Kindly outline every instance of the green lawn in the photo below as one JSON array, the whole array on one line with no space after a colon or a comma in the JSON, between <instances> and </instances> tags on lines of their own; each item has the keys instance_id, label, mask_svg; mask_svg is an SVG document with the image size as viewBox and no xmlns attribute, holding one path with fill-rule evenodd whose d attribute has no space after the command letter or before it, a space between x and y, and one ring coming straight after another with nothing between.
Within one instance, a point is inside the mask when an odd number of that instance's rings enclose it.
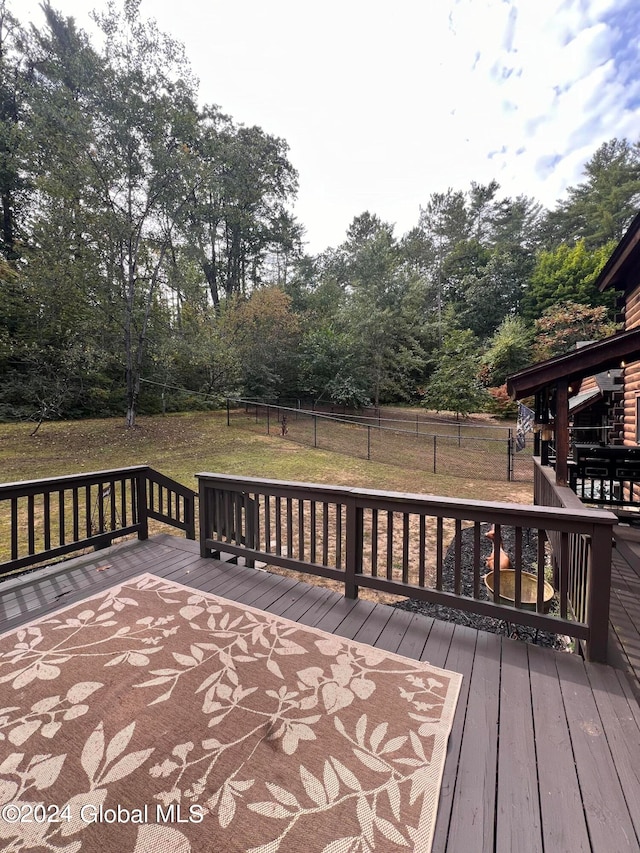
<instances>
[{"instance_id":1,"label":"green lawn","mask_svg":"<svg viewBox=\"0 0 640 853\"><path fill-rule=\"evenodd\" d=\"M405 468L354 457L341 453L310 448L273 434L269 436L247 430L237 425L226 427L226 412L192 413L140 418L137 429L126 430L123 419L111 419L45 423L35 436L30 436L32 424L0 424L0 460L3 482L8 482L99 470L138 464L147 464L189 486L196 487L194 474L203 471L411 492L529 503L532 498L532 483L511 483L427 473L412 467L411 454L402 454Z\"/></svg>"}]
</instances>

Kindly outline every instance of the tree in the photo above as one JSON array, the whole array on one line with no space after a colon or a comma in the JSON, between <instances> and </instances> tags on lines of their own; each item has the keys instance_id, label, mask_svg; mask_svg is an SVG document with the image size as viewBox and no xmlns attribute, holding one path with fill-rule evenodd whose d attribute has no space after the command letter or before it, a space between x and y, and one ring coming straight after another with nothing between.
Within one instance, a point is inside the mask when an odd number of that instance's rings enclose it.
<instances>
[{"instance_id":1,"label":"tree","mask_svg":"<svg viewBox=\"0 0 640 853\"><path fill-rule=\"evenodd\" d=\"M370 402L367 390L367 379L354 338L347 330L341 330L332 325L327 325L320 327L311 327L302 339L299 352L301 389L306 394L311 394L316 404L326 399L335 404L358 408Z\"/></svg>"},{"instance_id":2,"label":"tree","mask_svg":"<svg viewBox=\"0 0 640 853\"><path fill-rule=\"evenodd\" d=\"M367 212L355 218L347 233L347 239L341 248L336 274L343 279L346 295L340 323L352 338L354 351L358 353L361 367L358 375L366 377L367 392L377 407L382 399L410 399L423 375L426 360L424 348L424 291L422 279L408 271L404 265L398 244L393 235L393 227Z\"/></svg>"},{"instance_id":3,"label":"tree","mask_svg":"<svg viewBox=\"0 0 640 853\"><path fill-rule=\"evenodd\" d=\"M556 245L562 241L571 242L584 240L588 249L600 247L612 241L619 242L637 211L640 201L640 144L614 138L600 146L584 167L585 178L578 186L567 189L567 198L553 211L548 214L545 228L550 245Z\"/></svg>"},{"instance_id":4,"label":"tree","mask_svg":"<svg viewBox=\"0 0 640 853\"><path fill-rule=\"evenodd\" d=\"M423 402L423 406L440 411L453 411L458 418L479 410L484 406L487 398L478 380L478 373L480 365L480 358L476 340L470 330L453 329L445 336L435 369L431 375Z\"/></svg>"},{"instance_id":5,"label":"tree","mask_svg":"<svg viewBox=\"0 0 640 853\"><path fill-rule=\"evenodd\" d=\"M506 317L493 335L488 349L482 357L482 362L485 367L485 385L497 387L504 385L507 376L523 368L531 363L532 332L520 317Z\"/></svg>"},{"instance_id":6,"label":"tree","mask_svg":"<svg viewBox=\"0 0 640 853\"><path fill-rule=\"evenodd\" d=\"M523 312L526 319L533 320L540 316L550 307L571 301L594 307L599 305L612 308L615 297L613 291L602 294L595 288L594 283L609 257L614 247L611 243L590 251L583 239L572 245L563 244L552 250L540 252L531 276L529 286L523 300Z\"/></svg>"},{"instance_id":7,"label":"tree","mask_svg":"<svg viewBox=\"0 0 640 853\"><path fill-rule=\"evenodd\" d=\"M300 250L301 230L285 207L297 192L297 173L287 158L288 146L284 140L267 134L259 127L236 127L228 116L222 115L216 107L206 107L200 117L195 145L198 175L181 222L182 239L188 244L206 279L213 304L217 311L222 296L246 295L250 289L263 283L268 262L274 263L276 283L285 284L289 266Z\"/></svg>"},{"instance_id":8,"label":"tree","mask_svg":"<svg viewBox=\"0 0 640 853\"><path fill-rule=\"evenodd\" d=\"M224 332L234 341L242 373L243 393L251 399L273 400L280 396L289 396L297 388L297 352L300 334L299 318L291 311L291 299L279 288L273 286L259 289L253 292L249 298L240 297L232 301L221 319Z\"/></svg>"},{"instance_id":9,"label":"tree","mask_svg":"<svg viewBox=\"0 0 640 853\"><path fill-rule=\"evenodd\" d=\"M24 33L18 21L8 10L6 0L0 0L0 204L1 208L0 253L11 262L20 256L20 238L24 233L24 224L22 220L28 187L27 168L28 155L25 143L25 113L27 109L27 91L29 83L29 74Z\"/></svg>"},{"instance_id":10,"label":"tree","mask_svg":"<svg viewBox=\"0 0 640 853\"><path fill-rule=\"evenodd\" d=\"M540 318L535 321L534 344L533 352L534 360L538 361L567 352L574 347L576 343L583 341L594 341L607 337L616 331L616 326L608 317L607 309L602 306L593 307L569 301L562 304L554 305L547 309Z\"/></svg>"}]
</instances>

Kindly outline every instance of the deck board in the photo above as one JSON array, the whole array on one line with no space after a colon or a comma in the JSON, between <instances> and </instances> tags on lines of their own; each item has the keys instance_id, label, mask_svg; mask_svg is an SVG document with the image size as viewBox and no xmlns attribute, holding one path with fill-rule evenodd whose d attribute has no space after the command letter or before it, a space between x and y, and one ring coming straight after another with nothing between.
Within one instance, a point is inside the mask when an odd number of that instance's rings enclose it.
<instances>
[{"instance_id":1,"label":"deck board","mask_svg":"<svg viewBox=\"0 0 640 853\"><path fill-rule=\"evenodd\" d=\"M638 853L640 848L625 800L617 769L608 746L606 733L582 662L567 655L558 657L556 662L567 716L591 844L597 850L633 851ZM610 726L615 726L615 721L608 721ZM607 792L607 798L603 797L603 792Z\"/></svg>"},{"instance_id":2,"label":"deck board","mask_svg":"<svg viewBox=\"0 0 640 853\"><path fill-rule=\"evenodd\" d=\"M450 653L447 657L446 664L449 669L461 673L463 677L456 714L449 740L446 763L444 768L438 812L433 844L433 851L446 850L457 777L462 740L466 720L468 701L478 632L464 626L459 626L456 630L456 642L450 646Z\"/></svg>"},{"instance_id":3,"label":"deck board","mask_svg":"<svg viewBox=\"0 0 640 853\"><path fill-rule=\"evenodd\" d=\"M531 694L527 646L514 640L504 640L502 646L500 697L500 732L498 770L496 851L517 851L521 853L537 853L543 849L533 721L531 702L522 702L522 697ZM516 777L521 781L517 787L502 782Z\"/></svg>"},{"instance_id":4,"label":"deck board","mask_svg":"<svg viewBox=\"0 0 640 853\"><path fill-rule=\"evenodd\" d=\"M193 588L217 594L334 633L463 673L463 681L447 752L433 846L434 853L557 853L600 853L604 851L640 851L640 709L630 683L623 673L605 665L586 664L576 656L563 654L364 600L347 600L337 592L299 580L213 559L201 559L197 544L165 535L68 561L66 566L39 571L0 585L0 631L13 627L78 601L146 571ZM616 601L625 620L631 620L635 576L626 577L624 566L615 569Z\"/></svg>"},{"instance_id":5,"label":"deck board","mask_svg":"<svg viewBox=\"0 0 640 853\"><path fill-rule=\"evenodd\" d=\"M600 717L609 721L606 732L607 742L612 755L637 836L640 840L640 742L637 724L628 699L620 683L617 673L608 667L595 664L588 664L586 670Z\"/></svg>"},{"instance_id":6,"label":"deck board","mask_svg":"<svg viewBox=\"0 0 640 853\"><path fill-rule=\"evenodd\" d=\"M500 658L501 639L497 635L478 632L465 721L448 835L447 849L472 853L484 853L493 849L495 834L495 812L499 703Z\"/></svg>"},{"instance_id":7,"label":"deck board","mask_svg":"<svg viewBox=\"0 0 640 853\"><path fill-rule=\"evenodd\" d=\"M570 735L555 658L542 648L533 646L528 651L538 780L542 827L543 847L545 851L574 850L578 853L586 853L591 849L579 784L574 762Z\"/></svg>"}]
</instances>

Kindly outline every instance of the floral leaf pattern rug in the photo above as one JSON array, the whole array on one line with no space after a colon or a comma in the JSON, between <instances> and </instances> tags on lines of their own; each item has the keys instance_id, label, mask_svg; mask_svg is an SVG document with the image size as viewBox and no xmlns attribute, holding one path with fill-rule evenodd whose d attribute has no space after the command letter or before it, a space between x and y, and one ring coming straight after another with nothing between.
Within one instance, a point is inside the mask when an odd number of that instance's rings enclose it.
<instances>
[{"instance_id":1,"label":"floral leaf pattern rug","mask_svg":"<svg viewBox=\"0 0 640 853\"><path fill-rule=\"evenodd\" d=\"M302 853L358 853L430 850L448 739L462 677L146 574L0 637L0 848L6 851L132 851L136 853Z\"/></svg>"}]
</instances>

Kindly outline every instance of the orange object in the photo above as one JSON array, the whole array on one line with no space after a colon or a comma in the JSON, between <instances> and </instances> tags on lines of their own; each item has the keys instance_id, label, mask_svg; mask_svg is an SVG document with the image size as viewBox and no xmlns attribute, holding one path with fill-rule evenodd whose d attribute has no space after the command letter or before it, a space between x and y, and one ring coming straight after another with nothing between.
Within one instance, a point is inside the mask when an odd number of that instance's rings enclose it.
<instances>
[{"instance_id":1,"label":"orange object","mask_svg":"<svg viewBox=\"0 0 640 853\"><path fill-rule=\"evenodd\" d=\"M510 559L507 553L501 548L499 554L499 569L502 570L511 569L511 564ZM495 555L493 551L486 559L486 564L489 569L492 570L494 569L494 561Z\"/></svg>"}]
</instances>

